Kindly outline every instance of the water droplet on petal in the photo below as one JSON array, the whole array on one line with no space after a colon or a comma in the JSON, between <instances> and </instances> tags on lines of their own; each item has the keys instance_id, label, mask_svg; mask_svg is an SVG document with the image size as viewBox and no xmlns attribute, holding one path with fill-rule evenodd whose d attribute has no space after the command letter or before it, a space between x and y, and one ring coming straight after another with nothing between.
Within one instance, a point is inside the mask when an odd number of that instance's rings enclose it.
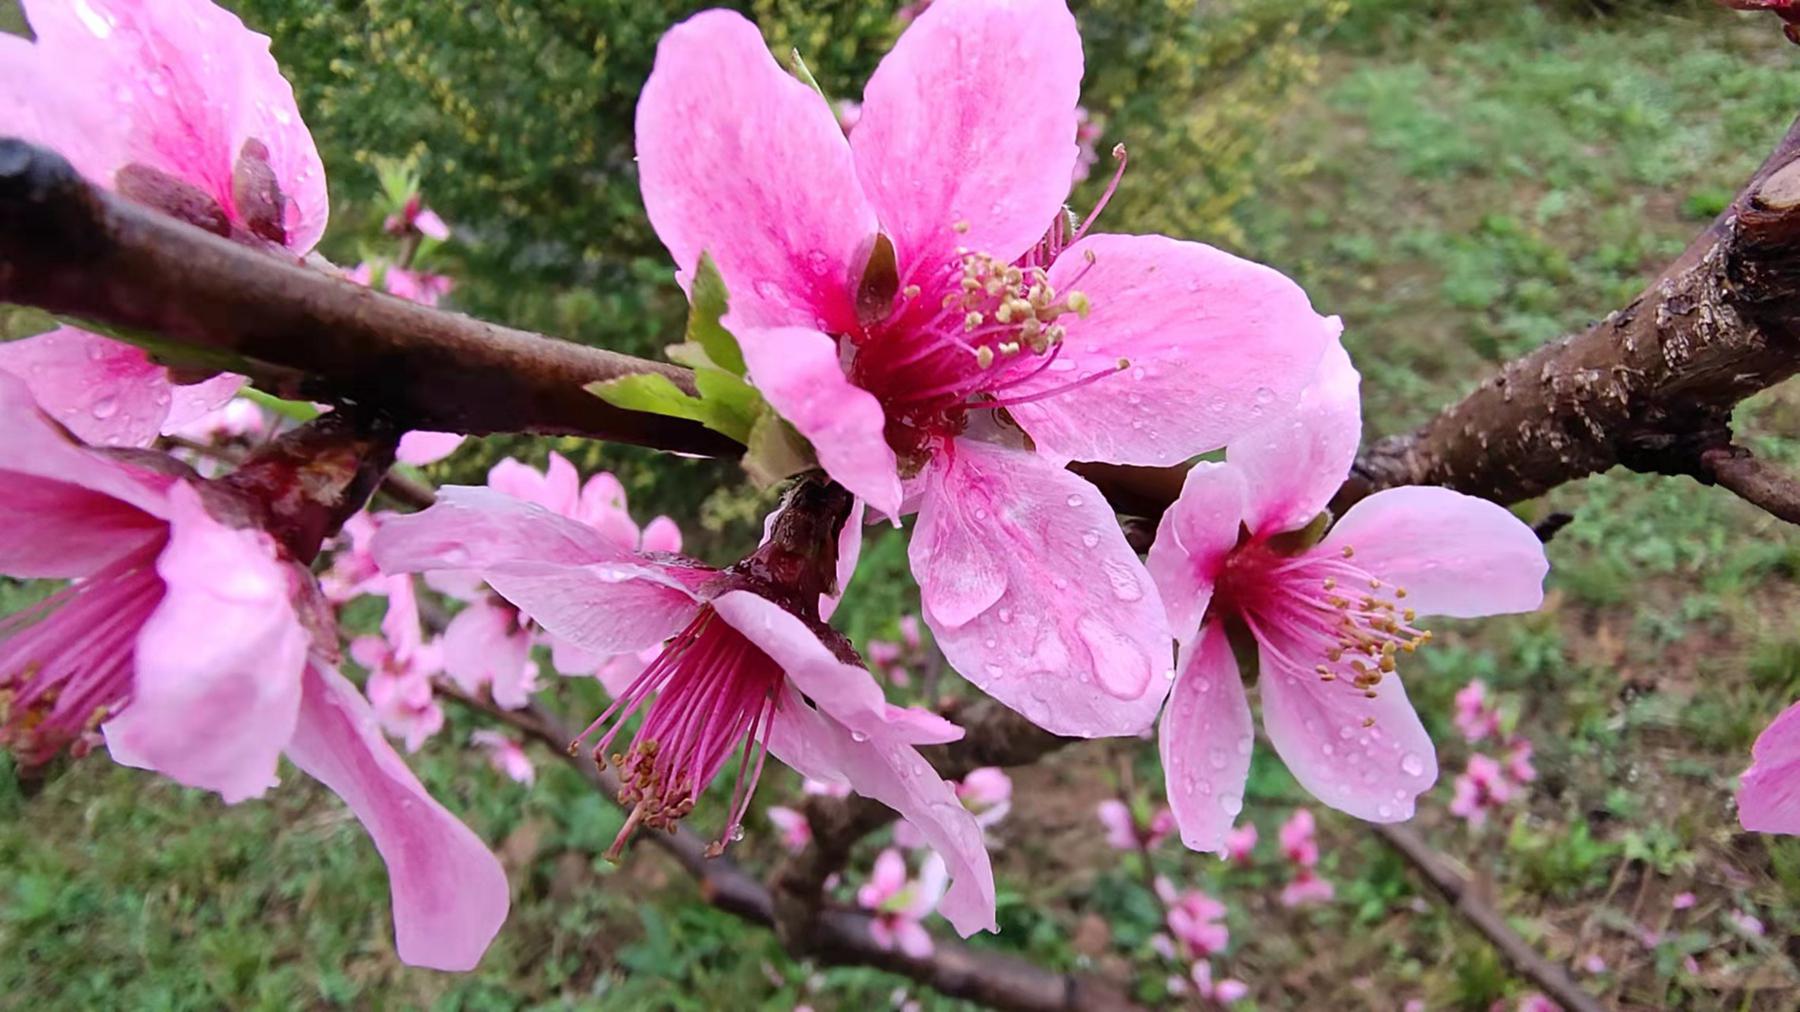
<instances>
[{"instance_id":1,"label":"water droplet on petal","mask_svg":"<svg viewBox=\"0 0 1800 1012\"><path fill-rule=\"evenodd\" d=\"M1099 544L1100 536L1098 531L1090 528L1081 534L1081 539L1084 545L1089 548L1094 548Z\"/></svg>"},{"instance_id":2,"label":"water droplet on petal","mask_svg":"<svg viewBox=\"0 0 1800 1012\"><path fill-rule=\"evenodd\" d=\"M1254 393L1254 397L1257 404L1266 406L1275 400L1275 393L1270 387L1258 387Z\"/></svg>"},{"instance_id":3,"label":"water droplet on petal","mask_svg":"<svg viewBox=\"0 0 1800 1012\"><path fill-rule=\"evenodd\" d=\"M113 396L105 396L94 402L91 409L94 418L103 420L113 417L118 411L118 401Z\"/></svg>"},{"instance_id":4,"label":"water droplet on petal","mask_svg":"<svg viewBox=\"0 0 1800 1012\"><path fill-rule=\"evenodd\" d=\"M1409 752L1404 755L1401 761L1401 770L1409 776L1417 777L1423 773L1423 764L1419 755Z\"/></svg>"},{"instance_id":5,"label":"water droplet on petal","mask_svg":"<svg viewBox=\"0 0 1800 1012\"><path fill-rule=\"evenodd\" d=\"M1076 494L1072 494L1067 497L1066 502L1068 506L1072 508L1079 507L1083 504L1083 500L1081 496Z\"/></svg>"},{"instance_id":6,"label":"water droplet on petal","mask_svg":"<svg viewBox=\"0 0 1800 1012\"><path fill-rule=\"evenodd\" d=\"M1220 808L1226 815L1234 817L1242 810L1242 799L1240 795L1234 794L1225 794L1220 796L1219 801Z\"/></svg>"}]
</instances>

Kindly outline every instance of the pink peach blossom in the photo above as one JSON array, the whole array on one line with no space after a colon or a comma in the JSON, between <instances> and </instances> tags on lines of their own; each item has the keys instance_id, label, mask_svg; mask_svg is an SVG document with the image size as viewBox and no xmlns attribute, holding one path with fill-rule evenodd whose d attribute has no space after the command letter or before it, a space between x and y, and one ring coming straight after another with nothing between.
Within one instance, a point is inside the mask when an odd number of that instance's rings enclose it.
<instances>
[{"instance_id":1,"label":"pink peach blossom","mask_svg":"<svg viewBox=\"0 0 1800 1012\"><path fill-rule=\"evenodd\" d=\"M1223 922L1226 912L1226 906L1199 890L1178 890L1167 878L1158 876L1153 885L1166 910L1165 923L1170 935L1183 946L1191 957L1203 959L1224 949L1229 941L1229 930Z\"/></svg>"},{"instance_id":2,"label":"pink peach blossom","mask_svg":"<svg viewBox=\"0 0 1800 1012\"><path fill-rule=\"evenodd\" d=\"M1012 780L1001 768L985 767L970 771L962 780L953 784L957 798L974 816L977 824L985 831L997 825L1011 810ZM910 823L902 822L895 826L894 837L896 845L906 848L917 848L927 846L925 839Z\"/></svg>"},{"instance_id":3,"label":"pink peach blossom","mask_svg":"<svg viewBox=\"0 0 1800 1012\"><path fill-rule=\"evenodd\" d=\"M1203 999L1212 1001L1222 1005L1232 1004L1246 997L1249 992L1248 984L1230 977L1214 982L1211 964L1203 959L1195 962L1191 968L1190 975L1197 995Z\"/></svg>"},{"instance_id":4,"label":"pink peach blossom","mask_svg":"<svg viewBox=\"0 0 1800 1012\"><path fill-rule=\"evenodd\" d=\"M1465 772L1458 776L1454 784L1454 797L1450 805L1450 811L1474 826L1484 825L1490 810L1496 810L1512 800L1515 790L1504 769L1498 762L1483 754L1477 753L1471 755Z\"/></svg>"},{"instance_id":5,"label":"pink peach blossom","mask_svg":"<svg viewBox=\"0 0 1800 1012\"><path fill-rule=\"evenodd\" d=\"M1342 348L1334 345L1298 408L1232 444L1223 463L1199 463L1188 474L1181 497L1162 519L1148 559L1180 645L1180 672L1160 728L1160 747L1171 803L1188 847L1215 852L1241 807L1253 739L1250 710L1227 627L1237 626L1258 644L1263 725L1283 762L1307 790L1330 806L1365 820L1391 822L1410 818L1416 797L1437 779L1434 749L1394 672L1395 661L1430 638L1416 623L1425 614L1461 617L1531 610L1539 606L1547 565L1541 544L1529 527L1495 504L1440 488L1406 487L1382 490L1354 505L1310 548L1304 531L1320 516L1348 473L1360 436L1359 377Z\"/></svg>"},{"instance_id":6,"label":"pink peach blossom","mask_svg":"<svg viewBox=\"0 0 1800 1012\"><path fill-rule=\"evenodd\" d=\"M384 231L396 236L404 236L415 231L425 237L440 241L448 240L450 233L449 227L437 213L422 203L422 196L416 191L409 195L399 212L388 217L384 223Z\"/></svg>"},{"instance_id":7,"label":"pink peach blossom","mask_svg":"<svg viewBox=\"0 0 1800 1012\"><path fill-rule=\"evenodd\" d=\"M1258 829L1252 822L1232 829L1225 836L1223 843L1225 855L1228 859L1240 865L1246 865L1252 862L1255 845L1258 841Z\"/></svg>"},{"instance_id":8,"label":"pink peach blossom","mask_svg":"<svg viewBox=\"0 0 1800 1012\"><path fill-rule=\"evenodd\" d=\"M387 521L376 534L374 551L385 572L471 571L550 633L603 656L636 651L667 641L668 647L582 736L600 732L595 753L606 755L632 715L643 713L641 728L615 760L632 784L632 813L615 848L637 827L669 826L688 812L733 753L742 753L739 776L718 849L736 836L768 753L807 776L840 784L897 809L950 864L954 879L945 900L945 914L964 934L993 926L994 883L978 825L914 749L917 745L954 741L962 731L931 713L890 706L867 671L844 661L821 636L830 632L814 615L795 614L766 593L803 610L829 580L830 562L796 556L788 541L771 541L742 564L724 573L667 553L633 551L585 523L489 489L449 486L430 510ZM770 583L778 572L802 582L797 586ZM794 496L821 488L803 484ZM826 550L810 539L805 551Z\"/></svg>"},{"instance_id":9,"label":"pink peach blossom","mask_svg":"<svg viewBox=\"0 0 1800 1012\"><path fill-rule=\"evenodd\" d=\"M1754 744L1752 765L1742 775L1737 797L1739 820L1745 830L1793 835L1800 834L1800 704L1794 704L1784 711L1763 731Z\"/></svg>"},{"instance_id":10,"label":"pink peach blossom","mask_svg":"<svg viewBox=\"0 0 1800 1012\"><path fill-rule=\"evenodd\" d=\"M782 806L771 806L766 813L767 817L780 833L783 844L790 853L800 853L812 840L811 826L803 812Z\"/></svg>"},{"instance_id":11,"label":"pink peach blossom","mask_svg":"<svg viewBox=\"0 0 1800 1012\"><path fill-rule=\"evenodd\" d=\"M857 892L859 906L876 913L869 925L871 936L882 949L897 949L912 957L921 959L930 955L934 948L930 934L922 927L922 920L937 909L948 877L944 860L935 853L928 857L916 881L907 877L904 857L896 849L886 849L878 855L870 878Z\"/></svg>"},{"instance_id":12,"label":"pink peach blossom","mask_svg":"<svg viewBox=\"0 0 1800 1012\"><path fill-rule=\"evenodd\" d=\"M1095 812L1105 830L1108 844L1115 849L1131 851L1156 848L1176 826L1172 814L1166 807L1155 810L1147 824L1140 823L1129 805L1121 799L1108 799L1099 803Z\"/></svg>"},{"instance_id":13,"label":"pink peach blossom","mask_svg":"<svg viewBox=\"0 0 1800 1012\"><path fill-rule=\"evenodd\" d=\"M1672 909L1679 911L1689 909L1693 907L1697 901L1695 894L1691 892L1682 892L1673 897L1671 904Z\"/></svg>"},{"instance_id":14,"label":"pink peach blossom","mask_svg":"<svg viewBox=\"0 0 1800 1012\"><path fill-rule=\"evenodd\" d=\"M1330 902L1335 897L1335 889L1331 882L1321 877L1312 868L1302 868L1296 874L1283 888L1279 896L1279 902L1286 908L1296 908Z\"/></svg>"},{"instance_id":15,"label":"pink peach blossom","mask_svg":"<svg viewBox=\"0 0 1800 1012\"><path fill-rule=\"evenodd\" d=\"M1454 697L1455 712L1454 723L1468 743L1477 743L1491 735L1497 735L1500 730L1500 714L1489 700L1485 683L1477 679L1466 684Z\"/></svg>"},{"instance_id":16,"label":"pink peach blossom","mask_svg":"<svg viewBox=\"0 0 1800 1012\"><path fill-rule=\"evenodd\" d=\"M420 467L435 463L447 457L460 447L467 437L461 434L418 430L405 433L399 442L396 453L396 459L403 463Z\"/></svg>"},{"instance_id":17,"label":"pink peach blossom","mask_svg":"<svg viewBox=\"0 0 1800 1012\"><path fill-rule=\"evenodd\" d=\"M1168 689L1168 630L1156 592L1096 487L1063 468L1071 459L1172 466L1218 446L1301 390L1337 324L1315 315L1301 289L1274 271L1202 245L1155 236L1097 235L1071 225L1063 205L1078 156L1076 107L1082 70L1081 39L1064 0L938 0L913 21L867 83L856 128L846 138L826 100L778 67L756 27L730 11L703 11L665 34L636 112L638 166L647 213L686 286L707 254L729 288L728 325L761 395L809 441L829 475L891 519L918 508L909 557L923 594L924 617L952 668L1050 731L1084 737L1137 733L1150 724Z\"/></svg>"},{"instance_id":18,"label":"pink peach blossom","mask_svg":"<svg viewBox=\"0 0 1800 1012\"><path fill-rule=\"evenodd\" d=\"M492 595L483 595L452 617L443 634L446 672L466 694L489 693L496 705L504 709L520 709L528 704L530 695L537 690L538 663L532 656L532 637L519 610L507 601Z\"/></svg>"},{"instance_id":19,"label":"pink peach blossom","mask_svg":"<svg viewBox=\"0 0 1800 1012\"><path fill-rule=\"evenodd\" d=\"M0 736L26 766L43 761L64 747L87 748L98 726L114 761L159 772L189 786L215 791L229 804L260 795L274 783L282 754L343 798L362 821L388 864L399 955L410 964L466 970L476 963L506 916L508 893L504 872L477 838L431 797L381 736L367 702L324 658L336 643L315 644L302 615L315 616L311 576L263 531L212 515L213 505L228 505L227 517L257 516L257 506L228 484L200 482L165 457L117 455L80 446L39 411L24 383L0 373L0 545L0 573L16 578L74 580L45 600L0 620L0 690L8 699Z\"/></svg>"},{"instance_id":20,"label":"pink peach blossom","mask_svg":"<svg viewBox=\"0 0 1800 1012\"><path fill-rule=\"evenodd\" d=\"M1505 760L1505 773L1515 784L1522 786L1536 781L1537 773L1533 761L1534 746L1530 740L1520 735L1514 735L1508 742Z\"/></svg>"},{"instance_id":21,"label":"pink peach blossom","mask_svg":"<svg viewBox=\"0 0 1800 1012\"><path fill-rule=\"evenodd\" d=\"M236 16L204 0L31 0L23 5L36 42L0 32L0 132L55 149L89 180L223 234L296 258L311 250L323 232L328 208L323 167L292 95L268 51L269 39L248 30ZM244 377L226 374L193 385L178 384L142 350L69 326L0 346L0 368L24 379L42 407L76 434L93 444L140 446L221 406L242 386Z\"/></svg>"},{"instance_id":22,"label":"pink peach blossom","mask_svg":"<svg viewBox=\"0 0 1800 1012\"><path fill-rule=\"evenodd\" d=\"M484 749L492 766L501 773L518 783L528 785L535 783L535 767L522 745L508 736L494 730L480 729L471 734L472 743Z\"/></svg>"},{"instance_id":23,"label":"pink peach blossom","mask_svg":"<svg viewBox=\"0 0 1800 1012\"><path fill-rule=\"evenodd\" d=\"M1319 853L1315 833L1316 822L1313 815L1308 809L1297 809L1279 829L1278 836L1283 856L1291 863L1302 868L1313 868L1318 863Z\"/></svg>"}]
</instances>

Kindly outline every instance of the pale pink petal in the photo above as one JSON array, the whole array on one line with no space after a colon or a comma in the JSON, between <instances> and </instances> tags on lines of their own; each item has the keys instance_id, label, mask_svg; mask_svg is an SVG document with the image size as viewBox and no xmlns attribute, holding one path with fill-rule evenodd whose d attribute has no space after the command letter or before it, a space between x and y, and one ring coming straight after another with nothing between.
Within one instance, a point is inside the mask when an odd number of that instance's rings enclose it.
<instances>
[{"instance_id":1,"label":"pale pink petal","mask_svg":"<svg viewBox=\"0 0 1800 1012\"><path fill-rule=\"evenodd\" d=\"M26 382L43 410L83 440L93 445L148 447L161 431L173 397L166 370L150 361L143 349L71 327L64 327L41 334L0 344L0 368Z\"/></svg>"},{"instance_id":2,"label":"pale pink petal","mask_svg":"<svg viewBox=\"0 0 1800 1012\"><path fill-rule=\"evenodd\" d=\"M1249 491L1245 523L1253 534L1267 536L1304 527L1323 511L1341 486L1355 458L1361 435L1359 377L1340 341L1332 341L1315 376L1292 411L1271 420L1231 442L1227 456L1230 466L1243 472Z\"/></svg>"},{"instance_id":3,"label":"pale pink petal","mask_svg":"<svg viewBox=\"0 0 1800 1012\"><path fill-rule=\"evenodd\" d=\"M658 516L642 528L640 550L646 552L679 553L682 549L682 535L675 521L666 516Z\"/></svg>"},{"instance_id":4,"label":"pale pink petal","mask_svg":"<svg viewBox=\"0 0 1800 1012\"><path fill-rule=\"evenodd\" d=\"M1138 848L1137 828L1129 807L1126 803L1118 799L1106 799L1097 804L1096 815L1105 830L1108 845L1119 850L1134 850Z\"/></svg>"},{"instance_id":5,"label":"pale pink petal","mask_svg":"<svg viewBox=\"0 0 1800 1012\"><path fill-rule=\"evenodd\" d=\"M751 379L771 406L812 444L822 467L843 486L889 517L898 515L902 496L896 456L884 437L886 418L875 396L851 383L843 373L836 341L825 334L802 327L736 328ZM732 327L738 314L735 308L726 323Z\"/></svg>"},{"instance_id":6,"label":"pale pink petal","mask_svg":"<svg viewBox=\"0 0 1800 1012\"><path fill-rule=\"evenodd\" d=\"M210 378L196 383L171 385L167 417L162 422L162 434L176 434L179 430L191 426L215 412L227 412L218 424L226 434L245 434L261 430L264 425L260 408L250 401L233 401L248 381L246 377L230 373L220 373Z\"/></svg>"},{"instance_id":7,"label":"pale pink petal","mask_svg":"<svg viewBox=\"0 0 1800 1012\"><path fill-rule=\"evenodd\" d=\"M1032 453L962 437L932 465L909 552L912 570L921 588L925 618L951 666L983 690L1053 733L1089 737L1140 733L1154 720L1174 673L1172 642L1160 597L1101 494L1090 483Z\"/></svg>"},{"instance_id":8,"label":"pale pink petal","mask_svg":"<svg viewBox=\"0 0 1800 1012\"><path fill-rule=\"evenodd\" d=\"M448 240L450 233L450 229L439 214L429 208L422 208L411 223L422 235L440 241Z\"/></svg>"},{"instance_id":9,"label":"pale pink petal","mask_svg":"<svg viewBox=\"0 0 1800 1012\"><path fill-rule=\"evenodd\" d=\"M207 514L198 494L184 482L171 489L171 539L156 565L168 591L138 637L133 700L121 715L108 723L107 738L150 767L187 785L217 791L228 804L259 795L275 782L277 759L294 730L310 639L292 605L292 575L276 558L275 543L261 531L228 528Z\"/></svg>"},{"instance_id":10,"label":"pale pink petal","mask_svg":"<svg viewBox=\"0 0 1800 1012\"><path fill-rule=\"evenodd\" d=\"M858 733L880 735L914 745L939 744L962 738L963 729L932 713L891 708L879 686L865 668L839 660L807 625L780 605L748 591L730 591L710 602L720 617L772 658L795 686L831 718Z\"/></svg>"},{"instance_id":11,"label":"pale pink petal","mask_svg":"<svg viewBox=\"0 0 1800 1012\"><path fill-rule=\"evenodd\" d=\"M492 588L548 631L590 652L609 655L638 651L662 643L691 621L700 606L693 592L658 567L646 565L561 565L553 563L522 563L483 570Z\"/></svg>"},{"instance_id":12,"label":"pale pink petal","mask_svg":"<svg viewBox=\"0 0 1800 1012\"><path fill-rule=\"evenodd\" d=\"M896 920L893 929L895 943L901 952L915 959L923 959L930 956L934 948L931 936L918 921L901 917Z\"/></svg>"},{"instance_id":13,"label":"pale pink petal","mask_svg":"<svg viewBox=\"0 0 1800 1012\"><path fill-rule=\"evenodd\" d=\"M1266 644L1261 652L1259 687L1265 731L1284 763L1304 788L1325 804L1364 820L1384 823L1408 820L1414 812L1415 798L1433 786L1438 770L1434 747L1396 675L1385 676L1375 688L1376 698L1369 698L1342 679L1323 683L1314 671L1287 667ZM1276 643L1274 648L1292 657L1303 652L1292 645Z\"/></svg>"},{"instance_id":14,"label":"pale pink petal","mask_svg":"<svg viewBox=\"0 0 1800 1012\"><path fill-rule=\"evenodd\" d=\"M142 0L30 0L26 13L48 65L78 81L81 98L111 112L112 116L92 115L110 134L107 143L86 142L103 160L76 164L83 173L110 186L112 173L128 163L139 163L174 175L206 191L239 223L245 220L233 201L232 172L244 144L253 139L266 146L270 166L283 194L286 246L302 254L310 250L324 232L328 208L323 165L295 104L293 93L268 50L268 37L249 31L235 15L208 2L147 3Z\"/></svg>"},{"instance_id":15,"label":"pale pink petal","mask_svg":"<svg viewBox=\"0 0 1800 1012\"><path fill-rule=\"evenodd\" d=\"M464 692L474 693L489 687L497 704L508 709L521 708L526 701L520 674L529 660L530 640L520 627L514 610L486 599L475 602L456 614L449 622L443 636L446 672Z\"/></svg>"},{"instance_id":16,"label":"pale pink petal","mask_svg":"<svg viewBox=\"0 0 1800 1012\"><path fill-rule=\"evenodd\" d=\"M982 930L995 930L995 890L992 870L979 825L956 799L953 789L910 746L875 735L856 734L810 707L791 685L782 700L766 744L773 755L805 776L830 782L848 781L856 792L891 807L919 830L933 850L945 858L953 881L939 909L963 936Z\"/></svg>"},{"instance_id":17,"label":"pale pink petal","mask_svg":"<svg viewBox=\"0 0 1800 1012\"><path fill-rule=\"evenodd\" d=\"M675 261L681 283L687 288L702 254L710 254L726 283L733 317L746 324L764 326L796 325L841 330L856 322L852 294L878 226L852 166L850 150L825 99L777 66L757 28L736 13L716 10L700 13L668 31L658 45L655 66L642 92L636 112L637 166L648 218Z\"/></svg>"},{"instance_id":18,"label":"pale pink petal","mask_svg":"<svg viewBox=\"0 0 1800 1012\"><path fill-rule=\"evenodd\" d=\"M590 477L580 491L575 516L596 529L619 546L635 550L641 548L642 534L628 512L626 493L618 479L610 473L601 472ZM679 532L675 536L675 548L660 550L679 551Z\"/></svg>"},{"instance_id":19,"label":"pale pink petal","mask_svg":"<svg viewBox=\"0 0 1800 1012\"><path fill-rule=\"evenodd\" d=\"M927 855L921 866L918 877L913 884L913 893L904 911L907 917L916 922L934 913L946 890L949 878L947 865L941 856L933 852Z\"/></svg>"},{"instance_id":20,"label":"pale pink petal","mask_svg":"<svg viewBox=\"0 0 1800 1012\"><path fill-rule=\"evenodd\" d=\"M1076 110L1083 68L1081 42L1074 19L1063 0L938 0L907 29L866 84L861 117L851 137L858 175L899 255L903 273L916 265L934 268L960 245L985 252L1006 263L1016 259L1042 237L1068 194L1077 157Z\"/></svg>"},{"instance_id":21,"label":"pale pink petal","mask_svg":"<svg viewBox=\"0 0 1800 1012\"><path fill-rule=\"evenodd\" d=\"M384 571L391 573L437 570L480 570L507 563L546 562L574 565L603 562L634 564L636 555L612 542L587 525L550 511L540 505L485 488L448 485L439 490L437 503L420 513L393 517L381 525L371 544L371 551Z\"/></svg>"},{"instance_id":22,"label":"pale pink petal","mask_svg":"<svg viewBox=\"0 0 1800 1012\"><path fill-rule=\"evenodd\" d=\"M1531 528L1503 507L1486 500L1435 487L1411 486L1381 490L1351 507L1318 547L1322 553L1354 552L1351 562L1408 594L1402 603L1423 615L1469 617L1531 611L1541 605L1548 562L1541 542Z\"/></svg>"},{"instance_id":23,"label":"pale pink petal","mask_svg":"<svg viewBox=\"0 0 1800 1012\"><path fill-rule=\"evenodd\" d=\"M438 432L418 430L405 433L399 442L395 458L401 462L415 466L425 466L444 459L461 446L466 437L461 433Z\"/></svg>"},{"instance_id":24,"label":"pale pink petal","mask_svg":"<svg viewBox=\"0 0 1800 1012\"><path fill-rule=\"evenodd\" d=\"M863 500L857 499L853 503L849 513L839 532L837 561L835 568L835 593L820 595L820 619L829 621L847 590L856 570L862 547L866 508Z\"/></svg>"},{"instance_id":25,"label":"pale pink petal","mask_svg":"<svg viewBox=\"0 0 1800 1012\"><path fill-rule=\"evenodd\" d=\"M1067 330L1056 364L1007 393L1012 397L1041 393L1097 373L1106 377L1009 410L1042 451L1055 458L1169 467L1221 446L1291 405L1312 377L1327 346L1342 330L1339 321L1315 314L1303 290L1279 272L1204 245L1157 236L1089 235L1061 254L1050 269L1051 282L1060 294L1074 289L1087 295L1093 309L1084 319L1071 314L1057 319Z\"/></svg>"},{"instance_id":26,"label":"pale pink petal","mask_svg":"<svg viewBox=\"0 0 1800 1012\"><path fill-rule=\"evenodd\" d=\"M1760 734L1753 747L1753 762L1743 775L1737 797L1740 824L1748 831L1789 834L1800 834L1800 704L1795 704L1784 711Z\"/></svg>"},{"instance_id":27,"label":"pale pink petal","mask_svg":"<svg viewBox=\"0 0 1800 1012\"><path fill-rule=\"evenodd\" d=\"M1227 556L1239 539L1247 492L1241 472L1221 463L1201 462L1190 468L1177 501L1165 511L1145 563L1167 611L1172 633L1184 649L1196 638Z\"/></svg>"},{"instance_id":28,"label":"pale pink petal","mask_svg":"<svg viewBox=\"0 0 1800 1012\"><path fill-rule=\"evenodd\" d=\"M299 721L287 750L290 760L341 797L365 826L386 864L391 887L397 952L402 960L413 965L458 971L474 968L504 921L509 907L509 889L503 868L480 839L431 796L380 734L367 703L339 673L308 666Z\"/></svg>"},{"instance_id":29,"label":"pale pink petal","mask_svg":"<svg viewBox=\"0 0 1800 1012\"><path fill-rule=\"evenodd\" d=\"M1209 624L1178 675L1159 729L1159 746L1169 802L1186 846L1194 851L1222 853L1234 820L1240 812L1249 771L1254 727L1242 679L1228 638L1221 624Z\"/></svg>"},{"instance_id":30,"label":"pale pink petal","mask_svg":"<svg viewBox=\"0 0 1800 1012\"><path fill-rule=\"evenodd\" d=\"M906 881L906 869L903 856L896 850L889 848L879 853L871 871L869 879L858 891L858 904L870 909L878 908L902 889Z\"/></svg>"}]
</instances>

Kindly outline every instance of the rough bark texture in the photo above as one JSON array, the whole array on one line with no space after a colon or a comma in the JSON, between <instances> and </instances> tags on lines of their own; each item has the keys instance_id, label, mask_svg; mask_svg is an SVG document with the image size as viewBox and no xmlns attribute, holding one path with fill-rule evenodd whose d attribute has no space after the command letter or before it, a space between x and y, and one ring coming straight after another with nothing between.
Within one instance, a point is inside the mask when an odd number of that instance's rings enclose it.
<instances>
[{"instance_id":1,"label":"rough bark texture","mask_svg":"<svg viewBox=\"0 0 1800 1012\"><path fill-rule=\"evenodd\" d=\"M1800 329L1792 318L1800 299L1800 131L1797 124L1723 214L1630 304L1581 333L1549 344L1507 365L1418 431L1381 440L1364 451L1339 503L1382 487L1434 483L1508 504L1535 496L1563 483L1623 465L1637 471L1689 475L1710 482L1701 454L1729 444L1731 413L1741 400L1800 372Z\"/></svg>"},{"instance_id":2,"label":"rough bark texture","mask_svg":"<svg viewBox=\"0 0 1800 1012\"><path fill-rule=\"evenodd\" d=\"M713 456L739 451L737 444L694 423L615 409L582 389L587 383L640 372L662 373L691 391L690 375L683 369L511 329L408 302L289 259L227 239L142 207L86 183L59 155L15 140L0 138L0 298L246 359L260 383L284 396L374 405L407 427L475 433L510 431L583 435Z\"/></svg>"}]
</instances>

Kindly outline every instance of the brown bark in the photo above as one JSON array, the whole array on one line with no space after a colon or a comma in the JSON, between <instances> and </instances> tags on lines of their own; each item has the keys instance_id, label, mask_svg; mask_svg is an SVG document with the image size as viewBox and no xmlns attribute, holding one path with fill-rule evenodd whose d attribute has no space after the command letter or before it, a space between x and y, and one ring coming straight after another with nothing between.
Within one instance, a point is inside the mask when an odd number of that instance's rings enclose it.
<instances>
[{"instance_id":1,"label":"brown bark","mask_svg":"<svg viewBox=\"0 0 1800 1012\"><path fill-rule=\"evenodd\" d=\"M509 431L584 435L684 452L718 455L738 452L738 445L693 423L616 409L582 389L586 383L642 372L662 373L691 391L687 370L499 326L403 300L150 211L83 181L60 155L0 137L0 298L211 351L284 396L374 405L405 427L477 433Z\"/></svg>"}]
</instances>

